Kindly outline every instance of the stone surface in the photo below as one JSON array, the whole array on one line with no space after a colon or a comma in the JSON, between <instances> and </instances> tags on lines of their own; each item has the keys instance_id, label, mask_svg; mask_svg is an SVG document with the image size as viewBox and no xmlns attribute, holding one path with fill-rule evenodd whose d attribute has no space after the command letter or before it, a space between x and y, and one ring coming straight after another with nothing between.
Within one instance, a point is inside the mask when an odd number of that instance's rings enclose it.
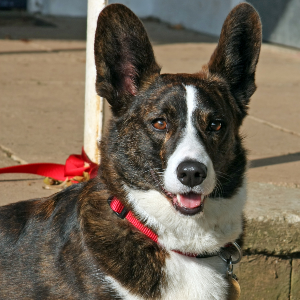
<instances>
[{"instance_id":1,"label":"stone surface","mask_svg":"<svg viewBox=\"0 0 300 300\"><path fill-rule=\"evenodd\" d=\"M241 300L289 300L290 287L291 259L282 259L274 257L268 257L261 255L252 255L250 256L245 256L240 263L236 273L238 277L241 288Z\"/></svg>"},{"instance_id":2,"label":"stone surface","mask_svg":"<svg viewBox=\"0 0 300 300\"><path fill-rule=\"evenodd\" d=\"M283 222L275 219L271 221L261 222L255 220L249 221L247 227L246 225L244 250L253 253L267 253L271 255L287 255L300 252L300 243L299 245L300 235L299 224L290 224L287 222Z\"/></svg>"},{"instance_id":3,"label":"stone surface","mask_svg":"<svg viewBox=\"0 0 300 300\"><path fill-rule=\"evenodd\" d=\"M251 251L251 253L266 253L274 255L288 255L294 253L300 252L300 189L282 186L276 186L272 184L258 183L250 182L248 189L248 200L246 205L245 214L247 221L245 236L244 250Z\"/></svg>"},{"instance_id":4,"label":"stone surface","mask_svg":"<svg viewBox=\"0 0 300 300\"><path fill-rule=\"evenodd\" d=\"M39 176L28 174L0 174L0 206L21 200L25 200L31 198L44 197L53 194L57 190L48 190L44 189L43 178ZM0 168L9 166L18 165L18 162L15 161L8 156L7 152L4 152L0 147Z\"/></svg>"},{"instance_id":5,"label":"stone surface","mask_svg":"<svg viewBox=\"0 0 300 300\"><path fill-rule=\"evenodd\" d=\"M291 293L290 300L299 300L300 298L300 258L295 258L297 259L293 259L292 263L291 282Z\"/></svg>"},{"instance_id":6,"label":"stone surface","mask_svg":"<svg viewBox=\"0 0 300 300\"><path fill-rule=\"evenodd\" d=\"M28 162L51 162L64 163L68 156L73 153L80 153L83 142L83 127L85 64L85 42L31 41L27 42L17 41L23 51L16 53L0 55L1 70L0 74L1 90L1 127L6 129L0 131L0 144L12 150L15 154ZM9 52L10 41L0 41L0 43L6 45L6 52ZM42 49L42 53L29 53L38 49ZM12 49L16 49L16 42L12 41Z\"/></svg>"}]
</instances>

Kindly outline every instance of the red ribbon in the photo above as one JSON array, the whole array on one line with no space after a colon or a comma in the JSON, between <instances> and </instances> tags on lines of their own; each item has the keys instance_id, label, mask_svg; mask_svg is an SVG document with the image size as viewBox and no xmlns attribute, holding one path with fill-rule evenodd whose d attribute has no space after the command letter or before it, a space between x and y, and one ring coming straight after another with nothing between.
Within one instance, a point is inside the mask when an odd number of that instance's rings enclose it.
<instances>
[{"instance_id":1,"label":"red ribbon","mask_svg":"<svg viewBox=\"0 0 300 300\"><path fill-rule=\"evenodd\" d=\"M5 173L23 173L40 175L46 177L50 177L56 180L62 181L69 180L76 176L83 176L83 172L88 172L91 179L97 175L98 165L92 162L88 157L82 147L82 155L76 155L74 154L70 155L66 161L65 165L53 163L36 163L21 165L12 166L3 168L0 168L0 174Z\"/></svg>"}]
</instances>

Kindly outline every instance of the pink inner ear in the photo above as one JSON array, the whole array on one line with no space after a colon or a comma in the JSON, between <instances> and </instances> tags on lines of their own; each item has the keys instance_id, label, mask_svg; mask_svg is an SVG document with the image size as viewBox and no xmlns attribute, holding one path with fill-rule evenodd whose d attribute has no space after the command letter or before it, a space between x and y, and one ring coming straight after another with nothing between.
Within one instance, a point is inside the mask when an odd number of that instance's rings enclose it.
<instances>
[{"instance_id":1,"label":"pink inner ear","mask_svg":"<svg viewBox=\"0 0 300 300\"><path fill-rule=\"evenodd\" d=\"M136 80L138 76L138 73L133 63L131 62L135 60L127 53L126 52L123 58L123 61L120 62L121 71L120 69L120 77L121 83L120 81L121 92L129 93L134 96L138 93L137 92Z\"/></svg>"},{"instance_id":2,"label":"pink inner ear","mask_svg":"<svg viewBox=\"0 0 300 300\"><path fill-rule=\"evenodd\" d=\"M123 83L122 90L124 90L134 96L137 94L137 89L135 85L133 80L134 80L133 76L128 75L124 77L124 81Z\"/></svg>"}]
</instances>

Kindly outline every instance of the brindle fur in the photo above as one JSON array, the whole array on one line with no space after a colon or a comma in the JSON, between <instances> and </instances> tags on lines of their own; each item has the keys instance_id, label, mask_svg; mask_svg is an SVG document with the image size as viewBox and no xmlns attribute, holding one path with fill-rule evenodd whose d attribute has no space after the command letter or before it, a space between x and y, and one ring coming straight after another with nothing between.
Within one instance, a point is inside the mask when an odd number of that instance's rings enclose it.
<instances>
[{"instance_id":1,"label":"brindle fur","mask_svg":"<svg viewBox=\"0 0 300 300\"><path fill-rule=\"evenodd\" d=\"M95 56L97 71L96 89L112 106L113 117L108 131L101 145L101 165L98 176L88 182L72 186L48 198L19 202L0 208L0 299L120 299L105 280L106 275L114 278L132 293L150 299L159 299L162 287L166 284L163 269L168 252L112 212L107 203L107 198L112 195L117 196L129 210L123 185L139 190L161 189L151 174L151 169L159 177L182 134L186 119L185 92L183 85L195 85L200 98L195 117L199 120L197 130L213 163L220 188L216 188L210 197L231 198L242 184L246 163L246 154L238 130L246 114L249 99L255 90L254 76L261 40L261 25L258 15L249 4L241 4L230 13L224 24L219 43L208 64L197 74L160 74L160 68L155 60L152 48L142 24L132 12L122 5L109 5L99 16L95 42ZM168 133L154 131L151 123L158 116L168 119ZM208 123L215 118L221 118L225 125L221 132L215 133L207 131Z\"/></svg>"}]
</instances>

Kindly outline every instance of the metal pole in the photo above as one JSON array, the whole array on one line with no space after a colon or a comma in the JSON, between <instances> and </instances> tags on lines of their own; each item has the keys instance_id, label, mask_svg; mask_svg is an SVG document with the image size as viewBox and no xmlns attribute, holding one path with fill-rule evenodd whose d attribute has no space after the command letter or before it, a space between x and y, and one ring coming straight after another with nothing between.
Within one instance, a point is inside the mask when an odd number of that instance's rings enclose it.
<instances>
[{"instance_id":1,"label":"metal pole","mask_svg":"<svg viewBox=\"0 0 300 300\"><path fill-rule=\"evenodd\" d=\"M94 58L94 40L98 16L101 11L105 6L107 1L105 0L88 0L87 29L86 63L86 74L85 107L84 136L84 148L86 153L91 160L96 163L100 163L100 154L98 146L102 136L103 119L103 98L98 96L95 89L96 75L96 70Z\"/></svg>"}]
</instances>

